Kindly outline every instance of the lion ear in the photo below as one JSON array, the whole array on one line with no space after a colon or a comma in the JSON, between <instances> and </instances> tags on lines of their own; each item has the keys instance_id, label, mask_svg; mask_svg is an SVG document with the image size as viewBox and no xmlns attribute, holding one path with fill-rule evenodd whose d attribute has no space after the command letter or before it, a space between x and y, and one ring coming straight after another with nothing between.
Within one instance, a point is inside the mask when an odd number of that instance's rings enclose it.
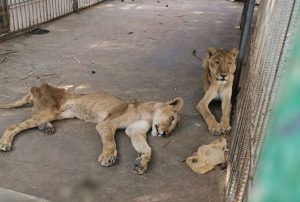
<instances>
[{"instance_id":1,"label":"lion ear","mask_svg":"<svg viewBox=\"0 0 300 202\"><path fill-rule=\"evenodd\" d=\"M239 51L237 48L234 48L230 50L229 53L231 54L232 58L236 59L237 55L238 55Z\"/></svg>"},{"instance_id":2,"label":"lion ear","mask_svg":"<svg viewBox=\"0 0 300 202\"><path fill-rule=\"evenodd\" d=\"M177 97L168 102L168 104L173 106L174 110L177 111L181 110L181 109L183 106L183 102L184 102L182 98L181 97Z\"/></svg>"},{"instance_id":3,"label":"lion ear","mask_svg":"<svg viewBox=\"0 0 300 202\"><path fill-rule=\"evenodd\" d=\"M208 51L209 57L211 57L215 55L218 51L216 48L209 48Z\"/></svg>"},{"instance_id":4,"label":"lion ear","mask_svg":"<svg viewBox=\"0 0 300 202\"><path fill-rule=\"evenodd\" d=\"M38 97L40 96L40 88L35 86L34 86L30 88L30 92L31 92L33 96Z\"/></svg>"}]
</instances>

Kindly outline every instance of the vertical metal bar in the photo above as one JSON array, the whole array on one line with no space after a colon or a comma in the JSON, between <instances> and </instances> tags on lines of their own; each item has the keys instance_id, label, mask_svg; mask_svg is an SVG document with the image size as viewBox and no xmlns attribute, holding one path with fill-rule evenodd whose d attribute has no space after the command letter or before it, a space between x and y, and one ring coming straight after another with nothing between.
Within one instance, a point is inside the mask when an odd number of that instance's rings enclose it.
<instances>
[{"instance_id":1,"label":"vertical metal bar","mask_svg":"<svg viewBox=\"0 0 300 202\"><path fill-rule=\"evenodd\" d=\"M54 0L54 6L55 14L55 18L57 18L58 14L57 4L57 0Z\"/></svg>"},{"instance_id":2,"label":"vertical metal bar","mask_svg":"<svg viewBox=\"0 0 300 202\"><path fill-rule=\"evenodd\" d=\"M46 22L46 15L45 10L45 6L44 1L46 0L41 0L42 4L42 8L43 12L42 13L43 17L43 21L41 22Z\"/></svg>"},{"instance_id":3,"label":"vertical metal bar","mask_svg":"<svg viewBox=\"0 0 300 202\"><path fill-rule=\"evenodd\" d=\"M246 0L244 3L244 4L241 20L240 25L240 29L243 30L244 28L245 21L246 17L246 11L248 10L248 6L249 0Z\"/></svg>"},{"instance_id":4,"label":"vertical metal bar","mask_svg":"<svg viewBox=\"0 0 300 202\"><path fill-rule=\"evenodd\" d=\"M20 21L21 29L23 29L24 25L23 26L22 14L21 5L21 1L19 0L18 5L20 13L18 16L19 17L20 15Z\"/></svg>"},{"instance_id":5,"label":"vertical metal bar","mask_svg":"<svg viewBox=\"0 0 300 202\"><path fill-rule=\"evenodd\" d=\"M25 7L24 5L27 15L26 13L27 16L27 20L26 18L27 24L27 26L30 27L31 25L31 18L30 7L29 2L26 2Z\"/></svg>"},{"instance_id":6,"label":"vertical metal bar","mask_svg":"<svg viewBox=\"0 0 300 202\"><path fill-rule=\"evenodd\" d=\"M71 12L70 1L71 0L66 0L66 2L68 13Z\"/></svg>"},{"instance_id":7,"label":"vertical metal bar","mask_svg":"<svg viewBox=\"0 0 300 202\"><path fill-rule=\"evenodd\" d=\"M236 71L235 74L235 80L236 80L235 84L236 84L233 91L234 97L235 98L238 93L240 76L241 74L241 69L243 62L244 57L249 36L250 32L252 18L255 4L255 0L248 0L247 10L245 14L245 22L242 33L240 45ZM235 104L235 99L234 102Z\"/></svg>"},{"instance_id":8,"label":"vertical metal bar","mask_svg":"<svg viewBox=\"0 0 300 202\"><path fill-rule=\"evenodd\" d=\"M38 24L37 19L36 4L36 0L31 0L32 4L30 5L32 5L33 13L34 25L37 25Z\"/></svg>"},{"instance_id":9,"label":"vertical metal bar","mask_svg":"<svg viewBox=\"0 0 300 202\"><path fill-rule=\"evenodd\" d=\"M74 12L73 7L73 0L69 0L69 6L70 12Z\"/></svg>"},{"instance_id":10,"label":"vertical metal bar","mask_svg":"<svg viewBox=\"0 0 300 202\"><path fill-rule=\"evenodd\" d=\"M45 0L45 4L46 16L46 21L50 20L49 19L49 15L48 6L48 0Z\"/></svg>"},{"instance_id":11,"label":"vertical metal bar","mask_svg":"<svg viewBox=\"0 0 300 202\"><path fill-rule=\"evenodd\" d=\"M14 0L15 2L14 6L15 16L14 16L16 20L16 28L15 26L16 29L14 30L18 30L19 29L19 25L18 14L16 4L17 6L17 0Z\"/></svg>"},{"instance_id":12,"label":"vertical metal bar","mask_svg":"<svg viewBox=\"0 0 300 202\"><path fill-rule=\"evenodd\" d=\"M61 16L60 4L61 0L57 0L57 7L58 17Z\"/></svg>"},{"instance_id":13,"label":"vertical metal bar","mask_svg":"<svg viewBox=\"0 0 300 202\"><path fill-rule=\"evenodd\" d=\"M35 17L36 21L36 25L39 24L38 15L38 11L39 13L38 9L38 5L37 5L39 0L33 0L34 4L35 12L36 17L35 15L36 19Z\"/></svg>"},{"instance_id":14,"label":"vertical metal bar","mask_svg":"<svg viewBox=\"0 0 300 202\"><path fill-rule=\"evenodd\" d=\"M39 23L43 22L42 17L42 13L41 4L43 0L38 0L38 6L39 10L38 8L39 16L40 19L39 20Z\"/></svg>"},{"instance_id":15,"label":"vertical metal bar","mask_svg":"<svg viewBox=\"0 0 300 202\"><path fill-rule=\"evenodd\" d=\"M66 0L62 0L61 7L62 11L62 15L65 15L66 13L66 9L65 4L66 6Z\"/></svg>"},{"instance_id":16,"label":"vertical metal bar","mask_svg":"<svg viewBox=\"0 0 300 202\"><path fill-rule=\"evenodd\" d=\"M69 3L68 5L68 0L65 0L65 7L66 13L69 13L69 5L68 7Z\"/></svg>"},{"instance_id":17,"label":"vertical metal bar","mask_svg":"<svg viewBox=\"0 0 300 202\"><path fill-rule=\"evenodd\" d=\"M65 0L65 12L68 13L69 13L68 8L69 10L68 1L69 0Z\"/></svg>"},{"instance_id":18,"label":"vertical metal bar","mask_svg":"<svg viewBox=\"0 0 300 202\"><path fill-rule=\"evenodd\" d=\"M58 3L62 0L56 0L57 12L57 16L58 18L61 14L60 13L60 3Z\"/></svg>"},{"instance_id":19,"label":"vertical metal bar","mask_svg":"<svg viewBox=\"0 0 300 202\"><path fill-rule=\"evenodd\" d=\"M24 4L24 10L25 22L26 22L25 26L28 27L29 27L28 16L27 17L27 12L26 3L28 5L25 1Z\"/></svg>"},{"instance_id":20,"label":"vertical metal bar","mask_svg":"<svg viewBox=\"0 0 300 202\"><path fill-rule=\"evenodd\" d=\"M54 13L53 4L53 0L49 0L49 9L50 19L49 20L53 19L53 14L54 16L53 11Z\"/></svg>"},{"instance_id":21,"label":"vertical metal bar","mask_svg":"<svg viewBox=\"0 0 300 202\"><path fill-rule=\"evenodd\" d=\"M55 15L54 2L54 0L51 0L51 8L50 8L52 15L51 16L51 20L54 19Z\"/></svg>"},{"instance_id":22,"label":"vertical metal bar","mask_svg":"<svg viewBox=\"0 0 300 202\"><path fill-rule=\"evenodd\" d=\"M13 2L12 4L12 0L9 0L9 6L8 4L9 8L9 9L11 13L12 24L11 28L12 26L11 31L15 31L16 30L15 25L15 20L14 11L13 10L15 9L12 8Z\"/></svg>"},{"instance_id":23,"label":"vertical metal bar","mask_svg":"<svg viewBox=\"0 0 300 202\"><path fill-rule=\"evenodd\" d=\"M0 25L0 30L1 32L0 33L2 33L2 27L4 31L5 26L4 23L5 23L5 19L4 14L5 16L4 9L5 11L4 5L4 1L1 0L0 8L1 8L0 12L0 16L3 16L3 28L2 26L2 22Z\"/></svg>"},{"instance_id":24,"label":"vertical metal bar","mask_svg":"<svg viewBox=\"0 0 300 202\"><path fill-rule=\"evenodd\" d=\"M34 14L34 10L33 3L31 0L30 5L31 3L31 7L32 11L31 9L32 13L31 19L33 24L31 25L35 25Z\"/></svg>"},{"instance_id":25,"label":"vertical metal bar","mask_svg":"<svg viewBox=\"0 0 300 202\"><path fill-rule=\"evenodd\" d=\"M52 0L52 4L53 16L53 20L56 16L56 0Z\"/></svg>"},{"instance_id":26,"label":"vertical metal bar","mask_svg":"<svg viewBox=\"0 0 300 202\"><path fill-rule=\"evenodd\" d=\"M60 16L64 15L63 14L63 1L65 0L61 0L59 1L60 3Z\"/></svg>"},{"instance_id":27,"label":"vertical metal bar","mask_svg":"<svg viewBox=\"0 0 300 202\"><path fill-rule=\"evenodd\" d=\"M58 13L57 17L61 16L60 9L60 1L62 0L56 0L57 4L57 15Z\"/></svg>"},{"instance_id":28,"label":"vertical metal bar","mask_svg":"<svg viewBox=\"0 0 300 202\"><path fill-rule=\"evenodd\" d=\"M74 12L78 12L78 0L73 0L73 10Z\"/></svg>"}]
</instances>

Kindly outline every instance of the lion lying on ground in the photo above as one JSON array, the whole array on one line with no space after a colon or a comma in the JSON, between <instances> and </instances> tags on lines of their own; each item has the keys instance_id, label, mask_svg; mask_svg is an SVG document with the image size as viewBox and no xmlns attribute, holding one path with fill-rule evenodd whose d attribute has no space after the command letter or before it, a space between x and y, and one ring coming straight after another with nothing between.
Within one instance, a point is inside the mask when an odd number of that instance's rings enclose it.
<instances>
[{"instance_id":1,"label":"lion lying on ground","mask_svg":"<svg viewBox=\"0 0 300 202\"><path fill-rule=\"evenodd\" d=\"M203 84L205 95L196 107L206 122L208 126L210 133L216 135L227 134L231 131L230 120L231 106L232 84L233 86L234 73L236 69L236 59L238 52L238 50L234 48L230 51L226 51L222 49L214 48L210 48L202 61L203 71ZM220 124L217 122L215 118L210 111L208 107L209 103L214 99L220 99L222 102L222 116Z\"/></svg>"},{"instance_id":2,"label":"lion lying on ground","mask_svg":"<svg viewBox=\"0 0 300 202\"><path fill-rule=\"evenodd\" d=\"M179 120L178 111L183 107L183 100L179 97L167 102L148 102L126 101L103 92L83 95L70 93L62 89L51 86L43 82L40 87L32 87L27 95L13 103L0 105L0 108L5 109L19 107L29 103L33 105L31 117L20 123L8 127L4 133L0 140L0 151L7 151L11 149L12 141L16 134L27 129L37 127L46 134L51 134L56 131L50 121L72 118L76 118L93 123L97 123L96 128L102 140L103 148L98 160L102 166L110 166L115 162L117 155L117 149L114 137L116 129L126 129L126 133L131 139L132 145L138 154L138 158L134 160L132 171L137 174L143 174L147 169L147 165L151 157L151 149L147 143L146 138L146 134L152 126L152 135L166 137L174 130Z\"/></svg>"}]
</instances>

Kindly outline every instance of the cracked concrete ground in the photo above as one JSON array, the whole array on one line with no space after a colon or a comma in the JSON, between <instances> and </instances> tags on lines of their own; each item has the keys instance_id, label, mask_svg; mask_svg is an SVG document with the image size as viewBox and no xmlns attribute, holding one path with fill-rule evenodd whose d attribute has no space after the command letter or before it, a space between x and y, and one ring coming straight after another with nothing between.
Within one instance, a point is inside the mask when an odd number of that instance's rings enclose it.
<instances>
[{"instance_id":1,"label":"cracked concrete ground","mask_svg":"<svg viewBox=\"0 0 300 202\"><path fill-rule=\"evenodd\" d=\"M136 154L123 130L117 132L116 138L119 153L118 161L113 167L107 168L101 167L97 161L102 147L101 140L95 129L95 125L76 120L55 121L57 132L50 136L42 135L36 128L21 133L14 141L12 151L0 155L0 187L55 201L79 201L91 199L95 201L190 201L223 201L225 172L217 168L204 175L193 173L183 161L201 145L209 143L215 138L210 135L202 118L196 114L195 106L203 95L200 63L191 53L196 48L200 56L208 47L217 47L230 48L238 46L240 31L234 27L239 23L243 5L221 0L145 0L125 1L115 0L102 3L82 11L78 14L73 14L44 26L50 33L43 35L32 35L28 34L0 43L0 51L15 50L17 51L8 55L0 65L0 102L5 103L14 100L24 94L29 87L44 81L57 85L70 87L77 92L90 92L102 89L124 98L132 99L165 101L180 95L186 102L181 115L181 122L170 138L147 137L154 153L148 172L141 176L134 175L130 171L132 161L136 158ZM22 120L31 112L29 108L17 109L0 111L0 131L4 131L7 126Z\"/></svg>"}]
</instances>

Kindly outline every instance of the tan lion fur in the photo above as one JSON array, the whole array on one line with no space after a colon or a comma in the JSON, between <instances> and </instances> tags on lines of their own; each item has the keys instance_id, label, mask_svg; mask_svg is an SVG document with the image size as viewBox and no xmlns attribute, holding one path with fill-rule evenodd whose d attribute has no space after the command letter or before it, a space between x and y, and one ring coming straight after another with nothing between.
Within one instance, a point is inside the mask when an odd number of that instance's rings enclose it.
<instances>
[{"instance_id":1,"label":"tan lion fur","mask_svg":"<svg viewBox=\"0 0 300 202\"><path fill-rule=\"evenodd\" d=\"M201 100L196 107L206 122L208 126L209 132L215 135L227 134L231 131L230 120L231 106L232 84L233 86L234 73L236 69L236 58L239 51L235 48L231 49L230 51L226 51L222 49L214 48L210 48L205 56L202 61L203 71L203 86L205 93L204 97ZM208 107L209 103L214 99L221 99L222 103L222 117L220 123L217 122L215 118L210 111Z\"/></svg>"},{"instance_id":2,"label":"tan lion fur","mask_svg":"<svg viewBox=\"0 0 300 202\"><path fill-rule=\"evenodd\" d=\"M183 99L178 97L168 102L148 102L126 101L105 92L100 92L83 95L70 93L62 89L44 83L37 87L35 86L30 89L29 93L22 98L12 103L0 105L0 108L5 109L20 107L29 103L33 105L31 117L20 123L8 127L4 132L0 140L0 151L6 151L10 150L13 139L15 135L24 130L31 128L37 127L46 134L50 134L56 131L50 121L72 118L77 118L89 122L97 124L96 128L102 140L103 148L98 160L102 166L110 166L115 162L117 155L117 150L114 138L116 129L126 129L126 133L131 139L132 144L138 154L138 158L133 162L133 173L142 174L147 170L147 166L151 158L151 149L147 143L146 138L146 133L152 128L152 135L167 137L175 128L179 120L178 111L183 107Z\"/></svg>"}]
</instances>

